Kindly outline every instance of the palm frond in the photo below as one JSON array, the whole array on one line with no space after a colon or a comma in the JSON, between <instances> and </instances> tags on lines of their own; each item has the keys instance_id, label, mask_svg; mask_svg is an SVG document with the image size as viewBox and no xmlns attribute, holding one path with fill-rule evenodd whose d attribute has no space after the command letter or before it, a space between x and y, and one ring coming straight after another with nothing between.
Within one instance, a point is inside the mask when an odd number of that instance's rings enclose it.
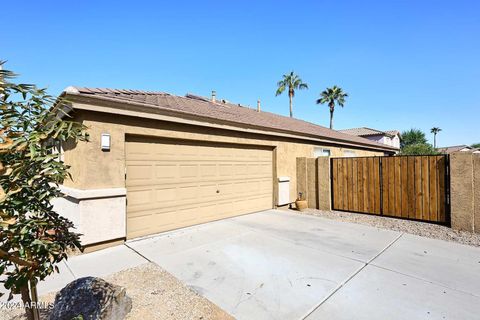
<instances>
[{"instance_id":1,"label":"palm frond","mask_svg":"<svg viewBox=\"0 0 480 320\"><path fill-rule=\"evenodd\" d=\"M348 95L347 93L343 92L342 88L339 87L335 85L334 86L330 88L326 88L325 90L320 93L320 98L316 100L317 104L328 104L329 106L337 104L342 107L344 107L345 102Z\"/></svg>"},{"instance_id":2,"label":"palm frond","mask_svg":"<svg viewBox=\"0 0 480 320\"><path fill-rule=\"evenodd\" d=\"M281 94L288 88L289 94L295 95L295 90L300 89L298 90L308 89L308 84L303 82L301 78L292 71L291 72L282 76L282 80L278 82L277 83L277 88L278 86L276 93L277 96Z\"/></svg>"}]
</instances>

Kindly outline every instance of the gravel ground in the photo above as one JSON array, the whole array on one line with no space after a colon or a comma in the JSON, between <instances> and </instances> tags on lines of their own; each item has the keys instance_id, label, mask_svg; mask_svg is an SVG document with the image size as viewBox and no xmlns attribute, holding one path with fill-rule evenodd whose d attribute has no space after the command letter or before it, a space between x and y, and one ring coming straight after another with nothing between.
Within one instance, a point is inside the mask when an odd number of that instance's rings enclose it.
<instances>
[{"instance_id":1,"label":"gravel ground","mask_svg":"<svg viewBox=\"0 0 480 320\"><path fill-rule=\"evenodd\" d=\"M207 320L212 319L225 320L234 318L205 298L199 295L190 289L173 276L155 264L151 263L147 263L137 267L119 272L104 278L105 280L126 288L127 295L132 298L133 306L131 312L127 315L126 319L131 320L135 319L150 320L160 319L171 320L189 319ZM23 314L23 311L18 309L6 311L0 309L0 319L10 319L21 320L26 319ZM40 298L41 301L48 302L53 302L56 293L51 293ZM49 312L42 312L42 319L47 319Z\"/></svg>"},{"instance_id":2,"label":"gravel ground","mask_svg":"<svg viewBox=\"0 0 480 320\"><path fill-rule=\"evenodd\" d=\"M313 209L306 209L305 211L301 211L302 214L307 214L335 220L355 223L412 234L425 237L455 242L462 244L480 247L480 234L476 234L468 232L454 230L448 227L444 226L421 222L406 220L356 213L335 211L325 211ZM293 210L298 213L299 211Z\"/></svg>"}]
</instances>

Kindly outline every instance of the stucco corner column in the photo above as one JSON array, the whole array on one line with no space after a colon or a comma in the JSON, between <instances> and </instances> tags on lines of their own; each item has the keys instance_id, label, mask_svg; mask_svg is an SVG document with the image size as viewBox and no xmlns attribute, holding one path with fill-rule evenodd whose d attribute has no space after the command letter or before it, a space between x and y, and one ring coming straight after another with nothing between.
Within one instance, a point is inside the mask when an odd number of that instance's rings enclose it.
<instances>
[{"instance_id":1,"label":"stucco corner column","mask_svg":"<svg viewBox=\"0 0 480 320\"><path fill-rule=\"evenodd\" d=\"M94 189L84 190L61 186L60 189L66 196L53 200L54 209L60 214L73 222L77 232L82 234L81 239L82 246L89 246L105 242L123 239L126 237L126 188L120 188Z\"/></svg>"},{"instance_id":2,"label":"stucco corner column","mask_svg":"<svg viewBox=\"0 0 480 320\"><path fill-rule=\"evenodd\" d=\"M451 194L451 223L453 229L474 232L480 232L480 211L479 207L480 195L480 156L469 152L457 152L450 155L450 182Z\"/></svg>"}]
</instances>

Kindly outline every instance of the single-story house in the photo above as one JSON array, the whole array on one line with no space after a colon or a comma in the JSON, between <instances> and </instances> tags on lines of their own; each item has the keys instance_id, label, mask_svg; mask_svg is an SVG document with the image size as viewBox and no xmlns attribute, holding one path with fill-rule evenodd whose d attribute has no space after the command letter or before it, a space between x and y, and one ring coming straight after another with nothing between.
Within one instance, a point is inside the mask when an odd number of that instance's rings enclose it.
<instances>
[{"instance_id":1,"label":"single-story house","mask_svg":"<svg viewBox=\"0 0 480 320\"><path fill-rule=\"evenodd\" d=\"M446 154L450 154L454 152L465 152L480 153L480 149L471 147L472 146L464 145L459 145L455 146L451 146L438 148L436 149L439 153Z\"/></svg>"},{"instance_id":2,"label":"single-story house","mask_svg":"<svg viewBox=\"0 0 480 320\"><path fill-rule=\"evenodd\" d=\"M82 244L97 247L187 226L272 208L296 201L296 158L324 156L340 157L354 154L358 156L379 156L395 154L397 148L336 131L305 121L262 111L259 103L256 109L220 100L192 95L178 96L162 92L69 87L60 95L68 101L72 118L88 127L90 141L64 145L62 157L71 168L72 179L64 182L62 189L67 196L56 201L57 210L72 220L83 235ZM286 199L280 201L278 195L278 178L290 181Z\"/></svg>"},{"instance_id":3,"label":"single-story house","mask_svg":"<svg viewBox=\"0 0 480 320\"><path fill-rule=\"evenodd\" d=\"M353 128L349 129L339 130L340 132L357 136L365 138L374 141L390 146L397 148L400 148L400 132L396 130L392 130L384 131L379 130L365 127L361 127L359 128Z\"/></svg>"}]
</instances>

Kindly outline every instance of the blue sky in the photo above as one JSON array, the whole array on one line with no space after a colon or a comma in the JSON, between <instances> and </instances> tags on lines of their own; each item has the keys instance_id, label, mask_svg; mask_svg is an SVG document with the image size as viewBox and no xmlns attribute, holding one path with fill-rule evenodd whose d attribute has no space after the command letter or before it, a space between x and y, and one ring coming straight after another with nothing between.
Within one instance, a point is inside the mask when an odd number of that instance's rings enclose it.
<instances>
[{"instance_id":1,"label":"blue sky","mask_svg":"<svg viewBox=\"0 0 480 320\"><path fill-rule=\"evenodd\" d=\"M169 1L33 1L8 1L3 4L2 40L0 44L0 59L8 61L7 68L21 74L20 80L49 88L49 93L58 94L69 85L155 90L181 95L190 92L207 96L215 89L219 97L251 106L260 98L264 110L288 115L288 99L286 95L275 97L276 83L284 73L295 70L310 87L309 91L299 91L294 101L294 117L328 126L328 107L314 104L319 94L326 86L339 85L350 95L344 109L336 109L334 121L336 129L365 126L381 129L406 129L414 127L428 131L434 125L444 129L438 136L438 145L469 144L480 141L480 5L480 1L417 1Z\"/></svg>"}]
</instances>

